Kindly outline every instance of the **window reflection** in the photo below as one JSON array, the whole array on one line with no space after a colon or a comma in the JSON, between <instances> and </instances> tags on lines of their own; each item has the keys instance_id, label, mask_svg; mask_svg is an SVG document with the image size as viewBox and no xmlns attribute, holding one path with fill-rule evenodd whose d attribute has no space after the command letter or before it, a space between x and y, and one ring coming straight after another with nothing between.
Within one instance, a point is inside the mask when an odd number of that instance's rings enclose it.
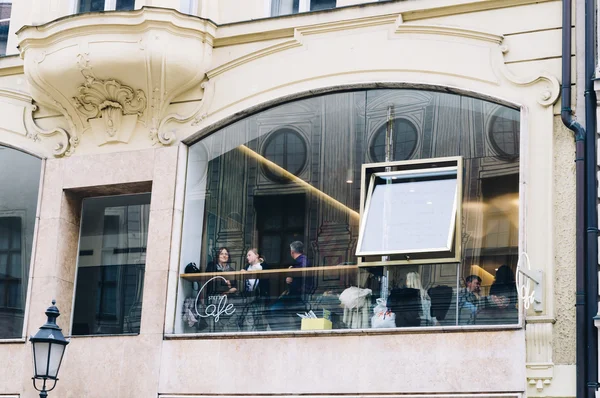
<instances>
[{"instance_id":1,"label":"window reflection","mask_svg":"<svg viewBox=\"0 0 600 398\"><path fill-rule=\"evenodd\" d=\"M283 128L272 133L267 139L264 146L263 153L263 157L279 167L272 167L265 163L261 164L267 177L274 181L283 182L288 181L285 175L279 170L283 169L294 175L298 175L303 169L306 163L307 155L306 145L301 135L292 129L288 128Z\"/></svg>"},{"instance_id":2,"label":"window reflection","mask_svg":"<svg viewBox=\"0 0 600 398\"><path fill-rule=\"evenodd\" d=\"M410 158L417 146L417 132L415 126L409 121L405 119L400 118L393 120L393 126L391 133L393 143L391 147L390 161L397 160L405 160ZM389 125L384 123L374 135L373 141L370 150L371 159L375 162L381 162L385 161L386 143L386 131L388 131Z\"/></svg>"},{"instance_id":3,"label":"window reflection","mask_svg":"<svg viewBox=\"0 0 600 398\"><path fill-rule=\"evenodd\" d=\"M508 270L514 275L518 245L518 145L514 157L498 157L487 128L498 114L499 105L459 95L415 90L367 90L319 96L281 105L234 123L190 147L188 164L181 259L181 273L189 263L197 264L199 272L182 275L176 333L248 332L296 330L507 324L518 322L516 299L508 287L512 282ZM362 164L381 159L387 149L397 158L425 159L453 156L463 156L462 258L458 263L436 264L434 259L427 264L358 267L356 252L359 230L361 192L358 177ZM519 121L519 111L500 106L506 119ZM387 126L394 126L393 148L386 148ZM300 318L313 310L316 320Z\"/></svg>"},{"instance_id":4,"label":"window reflection","mask_svg":"<svg viewBox=\"0 0 600 398\"><path fill-rule=\"evenodd\" d=\"M83 204L77 272L77 282L74 306L73 327L73 335L139 333L140 329L143 287L149 215L150 194L140 194L109 197L91 198L84 199Z\"/></svg>"},{"instance_id":5,"label":"window reflection","mask_svg":"<svg viewBox=\"0 0 600 398\"><path fill-rule=\"evenodd\" d=\"M37 207L41 168L41 160L28 154L9 148L0 146L0 170L19 170L19 173L0 173L0 186L12 188L0 190L0 339L11 338L20 338L23 334L23 320L26 300Z\"/></svg>"}]
</instances>

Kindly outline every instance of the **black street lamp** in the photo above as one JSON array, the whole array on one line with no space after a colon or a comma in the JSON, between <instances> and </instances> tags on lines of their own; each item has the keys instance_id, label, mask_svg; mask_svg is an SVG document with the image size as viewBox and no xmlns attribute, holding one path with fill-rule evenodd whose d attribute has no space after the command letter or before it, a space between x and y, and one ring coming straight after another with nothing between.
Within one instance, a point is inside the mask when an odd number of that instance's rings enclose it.
<instances>
[{"instance_id":1,"label":"black street lamp","mask_svg":"<svg viewBox=\"0 0 600 398\"><path fill-rule=\"evenodd\" d=\"M40 392L40 398L47 398L47 391L52 391L55 387L58 380L57 376L62 360L66 346L69 342L64 337L60 329L56 323L56 319L60 314L58 309L55 305L56 301L52 299L52 305L45 312L48 318L47 322L40 328L36 335L30 337L31 344L32 342L34 370L33 384L35 389ZM51 389L46 390L46 384L48 380L54 381ZM36 384L36 380L43 380L42 389L39 389Z\"/></svg>"}]
</instances>

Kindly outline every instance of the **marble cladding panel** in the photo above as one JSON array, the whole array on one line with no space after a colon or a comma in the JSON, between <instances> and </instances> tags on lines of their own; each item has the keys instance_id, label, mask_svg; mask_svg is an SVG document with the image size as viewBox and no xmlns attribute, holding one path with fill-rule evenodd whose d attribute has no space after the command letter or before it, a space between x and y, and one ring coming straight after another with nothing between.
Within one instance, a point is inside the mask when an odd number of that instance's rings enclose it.
<instances>
[{"instance_id":1,"label":"marble cladding panel","mask_svg":"<svg viewBox=\"0 0 600 398\"><path fill-rule=\"evenodd\" d=\"M523 330L463 333L437 333L307 338L292 338L197 340L166 340L164 344L161 368L159 393L210 394L274 394L292 391L305 394L350 393L420 393L525 391L525 343ZM203 360L191 353L197 353L203 358L210 358L209 366L198 365ZM243 373L243 378L231 376Z\"/></svg>"},{"instance_id":2,"label":"marble cladding panel","mask_svg":"<svg viewBox=\"0 0 600 398\"><path fill-rule=\"evenodd\" d=\"M39 327L45 323L47 319L45 312L48 307L52 305L52 300L56 299L56 304L61 314L57 320L58 326L62 328L62 331L65 336L70 334L71 312L74 289L74 283L70 282L54 277L34 277L32 281L32 294L30 300L28 323L26 334L28 336L36 333Z\"/></svg>"},{"instance_id":3,"label":"marble cladding panel","mask_svg":"<svg viewBox=\"0 0 600 398\"><path fill-rule=\"evenodd\" d=\"M40 219L38 223L38 237L36 245L35 256L33 260L33 274L32 272L33 278L55 276L59 272L56 268L58 253L57 247L58 247L59 234L61 222L57 217L52 219Z\"/></svg>"},{"instance_id":4,"label":"marble cladding panel","mask_svg":"<svg viewBox=\"0 0 600 398\"><path fill-rule=\"evenodd\" d=\"M75 279L79 230L79 226L71 223L59 218L54 219L40 219L39 224L37 245L35 255L33 271L33 277L56 277L68 282L73 283Z\"/></svg>"},{"instance_id":5,"label":"marble cladding panel","mask_svg":"<svg viewBox=\"0 0 600 398\"><path fill-rule=\"evenodd\" d=\"M61 380L53 394L58 397L76 398L83 397L113 397L126 398L157 397L157 388L162 336L158 335L132 336L76 337L72 338L64 358L60 373Z\"/></svg>"},{"instance_id":6,"label":"marble cladding panel","mask_svg":"<svg viewBox=\"0 0 600 398\"><path fill-rule=\"evenodd\" d=\"M57 248L57 276L63 280L74 283L75 281L76 268L78 253L79 225L74 224L61 218L59 221L59 236Z\"/></svg>"},{"instance_id":7,"label":"marble cladding panel","mask_svg":"<svg viewBox=\"0 0 600 398\"><path fill-rule=\"evenodd\" d=\"M168 271L150 271L146 270L144 277L144 286L142 307L141 330L141 334L158 334L162 336L164 325L167 290L167 285Z\"/></svg>"},{"instance_id":8,"label":"marble cladding panel","mask_svg":"<svg viewBox=\"0 0 600 398\"><path fill-rule=\"evenodd\" d=\"M63 159L47 159L45 163L44 178L41 192L42 198L41 196L40 218L58 218L61 214L61 201L63 193L64 163Z\"/></svg>"},{"instance_id":9,"label":"marble cladding panel","mask_svg":"<svg viewBox=\"0 0 600 398\"><path fill-rule=\"evenodd\" d=\"M146 271L156 271L160 270L167 271L169 268L170 252L171 237L173 222L173 210L155 210L150 212L149 230L147 246L146 267Z\"/></svg>"},{"instance_id":10,"label":"marble cladding panel","mask_svg":"<svg viewBox=\"0 0 600 398\"><path fill-rule=\"evenodd\" d=\"M16 393L21 392L24 386L31 386L32 369L31 354L30 355L31 346L24 344L0 344L0 357L3 363L0 367L0 393ZM10 367L5 362L6 360L10 361ZM23 384L26 378L28 384Z\"/></svg>"},{"instance_id":11,"label":"marble cladding panel","mask_svg":"<svg viewBox=\"0 0 600 398\"><path fill-rule=\"evenodd\" d=\"M64 159L64 177L63 188L66 189L98 186L129 183L143 181L149 181L153 179L155 153L154 149L140 151L120 152L105 154L91 155L83 157L74 156Z\"/></svg>"},{"instance_id":12,"label":"marble cladding panel","mask_svg":"<svg viewBox=\"0 0 600 398\"><path fill-rule=\"evenodd\" d=\"M175 195L175 188L177 172L179 147L175 146L157 149L155 155L153 177L153 186L151 202L151 210L158 210L173 209L173 203Z\"/></svg>"}]
</instances>

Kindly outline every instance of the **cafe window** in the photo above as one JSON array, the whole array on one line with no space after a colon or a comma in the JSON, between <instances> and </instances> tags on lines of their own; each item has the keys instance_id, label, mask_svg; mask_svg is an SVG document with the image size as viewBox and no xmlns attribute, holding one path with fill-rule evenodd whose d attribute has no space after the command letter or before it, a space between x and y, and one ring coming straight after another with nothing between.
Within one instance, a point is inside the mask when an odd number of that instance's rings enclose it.
<instances>
[{"instance_id":1,"label":"cafe window","mask_svg":"<svg viewBox=\"0 0 600 398\"><path fill-rule=\"evenodd\" d=\"M20 171L16 173L0 173L0 186L12 188L0 190L0 339L23 337L23 324L27 293L38 198L41 169L41 160L35 157L14 149L0 146L0 169L6 170L11 169Z\"/></svg>"},{"instance_id":2,"label":"cafe window","mask_svg":"<svg viewBox=\"0 0 600 398\"><path fill-rule=\"evenodd\" d=\"M150 194L140 194L109 197L89 198L83 200L83 205L77 270L76 289L73 320L73 335L120 334L139 333L140 329L149 215Z\"/></svg>"},{"instance_id":3,"label":"cafe window","mask_svg":"<svg viewBox=\"0 0 600 398\"><path fill-rule=\"evenodd\" d=\"M517 324L518 314L514 276L518 250L519 156L500 157L485 135L500 107L506 119L519 121L519 111L487 101L445 92L401 89L393 90L376 89L328 94L287 103L244 118L189 146L188 156L175 333L242 333L474 325Z\"/></svg>"}]
</instances>

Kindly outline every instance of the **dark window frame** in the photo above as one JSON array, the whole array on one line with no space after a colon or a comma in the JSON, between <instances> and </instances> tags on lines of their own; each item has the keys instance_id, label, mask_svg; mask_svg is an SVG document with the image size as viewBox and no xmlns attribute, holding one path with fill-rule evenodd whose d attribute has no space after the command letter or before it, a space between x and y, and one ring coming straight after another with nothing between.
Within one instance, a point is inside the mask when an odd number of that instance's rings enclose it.
<instances>
[{"instance_id":1,"label":"dark window frame","mask_svg":"<svg viewBox=\"0 0 600 398\"><path fill-rule=\"evenodd\" d=\"M274 142L279 136L283 135L283 166L279 166L295 176L299 176L306 168L308 161L308 146L306 141L302 134L292 127L284 126L276 129L269 133L262 146L261 155L266 159L274 163L271 159L269 159L266 153L270 145L274 144ZM294 135L301 142L303 150L303 159L301 167L299 167L297 171L291 171L287 169L288 151L288 139L289 135ZM271 181L279 183L285 183L290 181L289 179L273 171L269 165L261 163L261 169L264 175Z\"/></svg>"},{"instance_id":2,"label":"dark window frame","mask_svg":"<svg viewBox=\"0 0 600 398\"><path fill-rule=\"evenodd\" d=\"M13 224L8 227L9 232L8 241L8 246L5 250L0 248L0 254L6 254L7 258L7 269L5 274L0 274L0 285L4 285L4 291L0 300L0 310L4 312L8 311L13 312L19 312L24 310L18 307L9 305L11 302L9 286L14 285L20 286L23 278L11 276L12 267L16 265L11 263L11 254L18 253L20 260L21 258L20 271L22 273L23 261L23 232L22 217L18 216L2 216L0 219L0 223L5 221ZM13 248L12 245L15 239L12 235L11 227L17 226L18 226L17 238L19 242L18 248Z\"/></svg>"},{"instance_id":3,"label":"dark window frame","mask_svg":"<svg viewBox=\"0 0 600 398\"><path fill-rule=\"evenodd\" d=\"M494 111L490 119L488 133L489 142L499 158L507 160L515 160L519 158L520 154L520 120L515 120L509 121L512 127L512 131L495 131L494 129L499 119L504 118L503 113L510 112L511 108L500 107ZM499 134L513 134L513 153L509 153L502 149L495 136Z\"/></svg>"},{"instance_id":4,"label":"dark window frame","mask_svg":"<svg viewBox=\"0 0 600 398\"><path fill-rule=\"evenodd\" d=\"M393 120L394 129L393 133L394 141L394 149L396 148L397 142L397 123L402 123L409 127L414 135L414 144L409 154L402 159L390 159L390 161L401 161L411 159L417 149L419 141L419 133L418 129L412 121L404 117L395 117ZM373 162L385 162L385 153L383 158L380 158L376 151L375 143L382 134L385 136L388 123L384 123L376 129L371 138L368 151L370 157ZM384 148L385 146L385 137L384 138Z\"/></svg>"}]
</instances>

